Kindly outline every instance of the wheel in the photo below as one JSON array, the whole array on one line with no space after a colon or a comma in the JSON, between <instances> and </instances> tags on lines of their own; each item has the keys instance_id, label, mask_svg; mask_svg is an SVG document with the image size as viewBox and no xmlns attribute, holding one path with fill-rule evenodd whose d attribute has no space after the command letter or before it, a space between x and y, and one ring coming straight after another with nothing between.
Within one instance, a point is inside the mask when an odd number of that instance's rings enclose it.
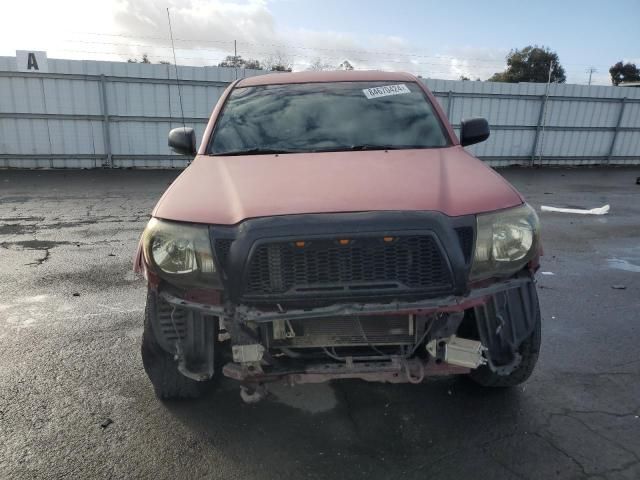
<instances>
[{"instance_id":1,"label":"wheel","mask_svg":"<svg viewBox=\"0 0 640 480\"><path fill-rule=\"evenodd\" d=\"M202 382L190 379L181 374L178 369L178 364L173 355L164 350L160 345L153 331L152 324L152 316L157 314L156 296L149 292L146 303L141 349L141 354L144 368L152 384L157 398L165 400L175 400L194 399L200 397L207 389L213 381L206 381Z\"/></svg>"},{"instance_id":2,"label":"wheel","mask_svg":"<svg viewBox=\"0 0 640 480\"><path fill-rule=\"evenodd\" d=\"M492 370L488 365L484 365L470 372L469 377L476 383L486 387L510 387L518 385L526 381L531 375L536 365L539 354L541 343L541 319L539 307L536 301L536 321L533 332L521 345L518 351L520 357L520 361L513 371L506 375L500 375Z\"/></svg>"}]
</instances>

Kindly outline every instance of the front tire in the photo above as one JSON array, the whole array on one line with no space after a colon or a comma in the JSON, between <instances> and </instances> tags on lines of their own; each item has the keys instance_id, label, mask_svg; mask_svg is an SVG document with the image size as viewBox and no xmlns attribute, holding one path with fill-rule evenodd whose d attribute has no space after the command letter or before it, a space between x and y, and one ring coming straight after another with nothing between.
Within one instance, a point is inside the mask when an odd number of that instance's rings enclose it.
<instances>
[{"instance_id":1,"label":"front tire","mask_svg":"<svg viewBox=\"0 0 640 480\"><path fill-rule=\"evenodd\" d=\"M158 398L164 400L182 400L199 398L205 391L212 381L199 382L186 377L179 372L178 364L173 355L164 350L156 339L152 326L152 316L157 314L156 297L150 292L147 298L147 304L145 309L144 328L142 337L141 354L144 368Z\"/></svg>"},{"instance_id":2,"label":"front tire","mask_svg":"<svg viewBox=\"0 0 640 480\"><path fill-rule=\"evenodd\" d=\"M469 373L469 378L479 385L486 387L513 387L525 382L531 375L534 369L538 359L541 343L541 318L539 306L536 301L536 320L533 332L523 342L519 347L518 352L521 358L519 364L507 375L500 375L492 370L487 364L475 369Z\"/></svg>"}]
</instances>

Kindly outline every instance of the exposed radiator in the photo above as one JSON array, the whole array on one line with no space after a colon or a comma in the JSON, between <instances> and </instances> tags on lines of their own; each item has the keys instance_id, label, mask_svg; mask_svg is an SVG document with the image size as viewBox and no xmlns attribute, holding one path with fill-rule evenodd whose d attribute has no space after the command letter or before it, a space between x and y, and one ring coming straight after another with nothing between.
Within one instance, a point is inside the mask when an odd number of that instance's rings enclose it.
<instances>
[{"instance_id":1,"label":"exposed radiator","mask_svg":"<svg viewBox=\"0 0 640 480\"><path fill-rule=\"evenodd\" d=\"M413 344L415 340L415 321L413 316L385 315L378 316L349 316L326 319L295 320L289 321L279 320L274 322L270 332L270 346L303 347L326 347L376 345L394 345Z\"/></svg>"}]
</instances>

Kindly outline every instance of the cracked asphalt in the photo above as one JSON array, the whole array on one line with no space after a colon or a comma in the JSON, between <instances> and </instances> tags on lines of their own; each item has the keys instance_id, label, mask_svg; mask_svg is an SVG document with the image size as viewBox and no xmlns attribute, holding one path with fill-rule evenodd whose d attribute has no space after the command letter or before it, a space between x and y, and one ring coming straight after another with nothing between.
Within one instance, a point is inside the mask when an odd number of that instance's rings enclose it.
<instances>
[{"instance_id":1,"label":"cracked asphalt","mask_svg":"<svg viewBox=\"0 0 640 480\"><path fill-rule=\"evenodd\" d=\"M635 184L640 168L598 169L501 170L539 211L540 204L589 208L610 204L611 212L605 216L541 213L545 254L539 281L543 318L543 344L537 371L523 387L504 391L480 389L455 376L433 380L419 386L374 384L356 381L275 389L269 399L256 405L243 405L234 382L223 379L217 391L194 403L162 403L155 398L143 370L139 352L145 286L130 272L137 239L156 200L178 173L174 171L0 171L0 478L222 478L227 479L342 478L632 479L640 478L640 187Z\"/></svg>"}]
</instances>

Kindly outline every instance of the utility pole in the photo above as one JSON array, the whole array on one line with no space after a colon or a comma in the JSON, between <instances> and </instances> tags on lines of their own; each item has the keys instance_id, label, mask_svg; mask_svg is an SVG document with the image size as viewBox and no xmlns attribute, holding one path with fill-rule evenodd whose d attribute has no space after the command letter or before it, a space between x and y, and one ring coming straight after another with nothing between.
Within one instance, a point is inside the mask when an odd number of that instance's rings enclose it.
<instances>
[{"instance_id":1,"label":"utility pole","mask_svg":"<svg viewBox=\"0 0 640 480\"><path fill-rule=\"evenodd\" d=\"M589 75L588 85L590 86L592 81L592 74L597 72L597 69L594 67L590 67L585 71L590 74Z\"/></svg>"},{"instance_id":2,"label":"utility pole","mask_svg":"<svg viewBox=\"0 0 640 480\"><path fill-rule=\"evenodd\" d=\"M238 62L237 55L237 42L238 41L234 40L234 57L235 77L236 81L238 77L237 66Z\"/></svg>"}]
</instances>

